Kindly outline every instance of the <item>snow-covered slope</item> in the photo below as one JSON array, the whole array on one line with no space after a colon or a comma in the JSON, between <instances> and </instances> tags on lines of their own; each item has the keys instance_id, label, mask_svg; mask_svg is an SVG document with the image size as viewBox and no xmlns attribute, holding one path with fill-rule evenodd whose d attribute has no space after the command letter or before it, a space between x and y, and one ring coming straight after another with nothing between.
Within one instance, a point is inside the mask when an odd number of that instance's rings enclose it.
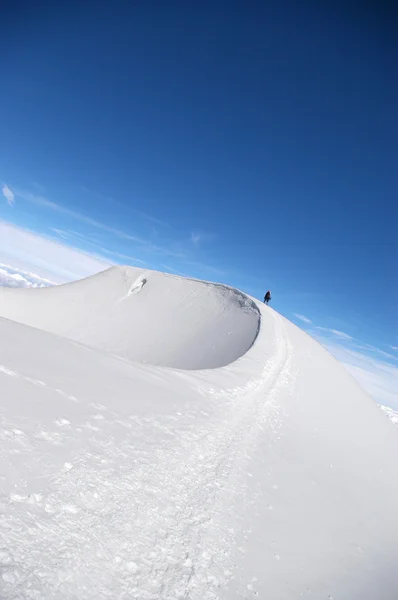
<instances>
[{"instance_id":1,"label":"snow-covered slope","mask_svg":"<svg viewBox=\"0 0 398 600\"><path fill-rule=\"evenodd\" d=\"M347 372L322 347L278 314L229 288L133 269L115 269L76 284L41 290L0 290L0 327L0 437L2 454L0 480L0 598L5 599L204 599L267 598L278 600L302 598L352 600L396 600L398 588L398 491L398 431Z\"/></svg>"}]
</instances>

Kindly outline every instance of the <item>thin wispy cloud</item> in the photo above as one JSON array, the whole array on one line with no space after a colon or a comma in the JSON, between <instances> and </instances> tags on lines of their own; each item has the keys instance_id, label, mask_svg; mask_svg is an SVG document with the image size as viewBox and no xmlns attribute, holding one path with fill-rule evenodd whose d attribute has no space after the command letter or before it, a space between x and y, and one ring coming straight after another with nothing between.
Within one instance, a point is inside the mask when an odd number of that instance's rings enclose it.
<instances>
[{"instance_id":1,"label":"thin wispy cloud","mask_svg":"<svg viewBox=\"0 0 398 600\"><path fill-rule=\"evenodd\" d=\"M307 324L312 324L312 320L305 316L301 314L295 313L294 312L294 316L298 319Z\"/></svg>"},{"instance_id":2,"label":"thin wispy cloud","mask_svg":"<svg viewBox=\"0 0 398 600\"><path fill-rule=\"evenodd\" d=\"M391 349L395 351L398 351L398 347L396 346L391 346Z\"/></svg>"},{"instance_id":3,"label":"thin wispy cloud","mask_svg":"<svg viewBox=\"0 0 398 600\"><path fill-rule=\"evenodd\" d=\"M216 267L194 260L185 260L184 265L191 267L196 270L200 271L206 277L212 277L221 278L226 276L226 272Z\"/></svg>"},{"instance_id":4,"label":"thin wispy cloud","mask_svg":"<svg viewBox=\"0 0 398 600\"><path fill-rule=\"evenodd\" d=\"M124 255L129 263L152 265L156 269L160 257L179 261L176 265L177 270L192 270L192 275L207 278L224 276L224 272L217 268L201 262L196 255L199 247L205 241L212 239L215 235L197 230L193 231L190 238L191 244L181 240L169 238L171 227L168 231L167 239L161 240L138 236L92 218L85 214L48 199L43 195L15 187L14 192L16 197L74 220L83 224L90 228L89 236L63 228L53 228L52 231L60 238L68 242L76 237L78 246L93 244L93 250L90 254L97 256L98 250L118 241L126 242L125 246L131 242L133 252L129 253L130 248L121 248L116 250ZM111 239L94 240L93 229L115 238L112 243ZM157 221L146 216L148 220ZM106 254L111 255L109 250ZM142 258L138 256L142 253Z\"/></svg>"},{"instance_id":5,"label":"thin wispy cloud","mask_svg":"<svg viewBox=\"0 0 398 600\"><path fill-rule=\"evenodd\" d=\"M342 331L334 329L332 329L330 330L332 334L341 339L343 339L349 341L353 340L353 337L346 333Z\"/></svg>"},{"instance_id":6,"label":"thin wispy cloud","mask_svg":"<svg viewBox=\"0 0 398 600\"><path fill-rule=\"evenodd\" d=\"M342 331L331 328L322 327L320 326L316 326L316 329L320 330L326 333L328 333L342 340L348 341L352 341L353 337L350 335Z\"/></svg>"},{"instance_id":7,"label":"thin wispy cloud","mask_svg":"<svg viewBox=\"0 0 398 600\"><path fill-rule=\"evenodd\" d=\"M190 232L190 240L192 245L197 248L200 246L202 246L206 243L213 242L216 237L215 233L208 232L201 230L196 229Z\"/></svg>"},{"instance_id":8,"label":"thin wispy cloud","mask_svg":"<svg viewBox=\"0 0 398 600\"><path fill-rule=\"evenodd\" d=\"M356 346L358 349L365 350L383 357L391 360L398 361L398 355L395 355L385 351L380 348L374 346L366 343L366 344Z\"/></svg>"},{"instance_id":9,"label":"thin wispy cloud","mask_svg":"<svg viewBox=\"0 0 398 600\"><path fill-rule=\"evenodd\" d=\"M196 246L198 246L202 238L201 234L198 232L192 232L191 235L191 239L192 243Z\"/></svg>"},{"instance_id":10,"label":"thin wispy cloud","mask_svg":"<svg viewBox=\"0 0 398 600\"><path fill-rule=\"evenodd\" d=\"M2 187L2 193L7 202L10 206L13 206L15 201L15 196L14 192L10 189L8 185L4 184Z\"/></svg>"},{"instance_id":11,"label":"thin wispy cloud","mask_svg":"<svg viewBox=\"0 0 398 600\"><path fill-rule=\"evenodd\" d=\"M88 195L98 199L102 202L106 202L112 205L117 204L123 208L123 209L148 221L166 228L171 228L170 224L163 220L153 216L130 205L125 203L118 199L112 196L108 196L101 193L97 191L90 189L86 186L80 184L79 188L82 192Z\"/></svg>"},{"instance_id":12,"label":"thin wispy cloud","mask_svg":"<svg viewBox=\"0 0 398 600\"><path fill-rule=\"evenodd\" d=\"M162 264L160 265L166 272L170 272L179 276L185 277L189 277L189 275L188 274L175 269L171 266L166 264Z\"/></svg>"},{"instance_id":13,"label":"thin wispy cloud","mask_svg":"<svg viewBox=\"0 0 398 600\"><path fill-rule=\"evenodd\" d=\"M99 250L103 253L121 260L125 262L127 261L130 264L135 264L146 265L147 263L139 258L116 251L110 250L104 247L100 247Z\"/></svg>"},{"instance_id":14,"label":"thin wispy cloud","mask_svg":"<svg viewBox=\"0 0 398 600\"><path fill-rule=\"evenodd\" d=\"M187 253L183 250L175 249L169 246L160 246L151 242L150 240L130 234L101 222L86 215L49 200L43 196L17 189L15 194L25 200L59 213L90 226L106 232L120 239L140 245L145 251L170 256L174 258L182 259L187 258Z\"/></svg>"},{"instance_id":15,"label":"thin wispy cloud","mask_svg":"<svg viewBox=\"0 0 398 600\"><path fill-rule=\"evenodd\" d=\"M114 228L85 215L49 200L45 197L29 193L18 191L18 196L20 196L24 199L57 212L94 227L115 235L120 238L135 242L141 244L146 244L147 241L139 237L128 234L116 228Z\"/></svg>"},{"instance_id":16,"label":"thin wispy cloud","mask_svg":"<svg viewBox=\"0 0 398 600\"><path fill-rule=\"evenodd\" d=\"M146 262L132 255L113 250L100 245L101 241L89 235L80 233L72 230L65 230L57 228L50 228L56 235L58 237L68 242L77 243L83 243L92 247L96 250L95 254L100 256L104 259L103 254L108 255L121 260L130 264L135 264L146 265Z\"/></svg>"},{"instance_id":17,"label":"thin wispy cloud","mask_svg":"<svg viewBox=\"0 0 398 600\"><path fill-rule=\"evenodd\" d=\"M52 227L49 230L55 233L57 237L67 240L77 240L83 242L87 242L98 245L101 241L100 236L96 236L91 233L81 233L77 231L68 229L68 230Z\"/></svg>"}]
</instances>

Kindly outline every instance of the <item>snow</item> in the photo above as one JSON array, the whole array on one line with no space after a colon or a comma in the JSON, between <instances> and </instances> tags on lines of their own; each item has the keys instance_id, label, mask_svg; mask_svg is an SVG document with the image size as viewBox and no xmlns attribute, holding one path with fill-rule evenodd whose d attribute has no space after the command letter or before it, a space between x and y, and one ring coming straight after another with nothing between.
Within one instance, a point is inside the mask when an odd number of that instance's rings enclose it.
<instances>
[{"instance_id":1,"label":"snow","mask_svg":"<svg viewBox=\"0 0 398 600\"><path fill-rule=\"evenodd\" d=\"M391 420L393 423L398 425L398 411L396 411L392 409L389 407L382 405L380 405L380 407Z\"/></svg>"},{"instance_id":2,"label":"snow","mask_svg":"<svg viewBox=\"0 0 398 600\"><path fill-rule=\"evenodd\" d=\"M133 268L115 268L77 283L42 289L0 289L0 449L0 598L5 599L77 599L134 598L146 600L269 598L279 600L298 598L396 600L398 585L398 529L397 504L398 497L397 430L343 367L310 337L268 307L231 288Z\"/></svg>"},{"instance_id":3,"label":"snow","mask_svg":"<svg viewBox=\"0 0 398 600\"><path fill-rule=\"evenodd\" d=\"M215 368L231 363L245 353L252 345L257 335L261 315L255 303L241 292L221 285L204 283L159 273L154 275L141 269L131 268L111 268L95 277L74 283L26 294L22 291L4 290L0 298L0 315L119 355L130 360L185 369Z\"/></svg>"}]
</instances>

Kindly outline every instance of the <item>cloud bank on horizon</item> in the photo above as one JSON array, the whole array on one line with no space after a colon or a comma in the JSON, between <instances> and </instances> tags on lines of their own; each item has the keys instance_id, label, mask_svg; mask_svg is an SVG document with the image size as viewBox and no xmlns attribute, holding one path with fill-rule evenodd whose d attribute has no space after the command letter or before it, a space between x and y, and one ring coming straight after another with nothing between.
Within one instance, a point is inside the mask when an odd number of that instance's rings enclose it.
<instances>
[{"instance_id":1,"label":"cloud bank on horizon","mask_svg":"<svg viewBox=\"0 0 398 600\"><path fill-rule=\"evenodd\" d=\"M20 287L25 288L32 288L47 287L53 285L55 283L47 279L36 274L13 267L13 266L0 263L0 287L9 287L16 288Z\"/></svg>"}]
</instances>

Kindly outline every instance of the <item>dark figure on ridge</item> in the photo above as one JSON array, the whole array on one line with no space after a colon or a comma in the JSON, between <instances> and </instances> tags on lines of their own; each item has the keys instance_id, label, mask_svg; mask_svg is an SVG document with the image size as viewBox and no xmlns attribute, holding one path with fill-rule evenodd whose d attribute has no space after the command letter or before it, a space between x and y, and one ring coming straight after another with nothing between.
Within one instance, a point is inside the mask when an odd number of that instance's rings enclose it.
<instances>
[{"instance_id":1,"label":"dark figure on ridge","mask_svg":"<svg viewBox=\"0 0 398 600\"><path fill-rule=\"evenodd\" d=\"M264 299L264 303L268 304L268 303L271 299L271 293L272 292L268 291L267 292L265 295Z\"/></svg>"}]
</instances>

